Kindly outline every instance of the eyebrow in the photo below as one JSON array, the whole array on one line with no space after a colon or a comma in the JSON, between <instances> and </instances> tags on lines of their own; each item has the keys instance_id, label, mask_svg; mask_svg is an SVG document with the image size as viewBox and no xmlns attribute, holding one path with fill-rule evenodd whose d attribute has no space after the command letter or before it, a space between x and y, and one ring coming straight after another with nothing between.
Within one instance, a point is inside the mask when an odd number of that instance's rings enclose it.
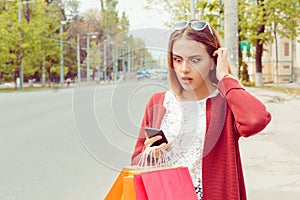
<instances>
[{"instance_id":1,"label":"eyebrow","mask_svg":"<svg viewBox=\"0 0 300 200\"><path fill-rule=\"evenodd\" d=\"M193 56L189 56L188 59L194 58L197 57L201 57L202 59L202 55L191 55ZM174 53L173 52L173 56L183 58L183 56L178 55Z\"/></svg>"}]
</instances>

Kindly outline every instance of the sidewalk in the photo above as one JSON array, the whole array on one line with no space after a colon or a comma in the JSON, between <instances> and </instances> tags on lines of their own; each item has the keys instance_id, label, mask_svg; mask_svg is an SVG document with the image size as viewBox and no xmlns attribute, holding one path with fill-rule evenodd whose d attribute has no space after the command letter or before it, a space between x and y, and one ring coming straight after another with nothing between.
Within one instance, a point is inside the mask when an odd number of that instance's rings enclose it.
<instances>
[{"instance_id":1,"label":"sidewalk","mask_svg":"<svg viewBox=\"0 0 300 200\"><path fill-rule=\"evenodd\" d=\"M287 199L292 200L300 198L300 150L299 146L300 136L299 132L300 128L300 97L279 92L255 88L246 88L248 90L264 102L267 108L272 113L272 122L259 134L249 138L241 138L240 142L242 161L243 161L244 173L248 196L248 200L278 200ZM296 84L289 84L288 87L300 87Z\"/></svg>"}]
</instances>

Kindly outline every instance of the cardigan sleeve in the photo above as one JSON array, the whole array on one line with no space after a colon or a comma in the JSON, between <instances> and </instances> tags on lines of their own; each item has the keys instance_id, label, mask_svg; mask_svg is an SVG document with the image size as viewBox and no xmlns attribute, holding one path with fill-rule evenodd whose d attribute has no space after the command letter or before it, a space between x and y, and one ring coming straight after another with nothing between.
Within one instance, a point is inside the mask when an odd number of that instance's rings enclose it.
<instances>
[{"instance_id":1,"label":"cardigan sleeve","mask_svg":"<svg viewBox=\"0 0 300 200\"><path fill-rule=\"evenodd\" d=\"M134 149L134 151L131 157L131 165L137 165L141 157L143 150L144 152L145 147L144 143L146 138L145 139L145 135L144 128L150 125L150 119L149 114L150 116L149 110L151 102L150 100L146 106L146 109L144 115L139 133Z\"/></svg>"},{"instance_id":2,"label":"cardigan sleeve","mask_svg":"<svg viewBox=\"0 0 300 200\"><path fill-rule=\"evenodd\" d=\"M146 138L144 128L147 127L160 128L160 125L163 117L166 110L163 106L164 96L165 92L160 92L153 94L147 104L139 133L131 159L131 165L137 165L140 160L141 156L145 149L145 147L144 143Z\"/></svg>"},{"instance_id":3,"label":"cardigan sleeve","mask_svg":"<svg viewBox=\"0 0 300 200\"><path fill-rule=\"evenodd\" d=\"M218 85L218 89L221 95L221 96L225 97L228 105L233 114L234 118L234 122L235 128L240 135L246 137L253 135L259 132L265 128L271 119L271 115L266 109L265 105L259 100L243 88L239 82L239 81L233 78L224 78L219 81Z\"/></svg>"}]
</instances>

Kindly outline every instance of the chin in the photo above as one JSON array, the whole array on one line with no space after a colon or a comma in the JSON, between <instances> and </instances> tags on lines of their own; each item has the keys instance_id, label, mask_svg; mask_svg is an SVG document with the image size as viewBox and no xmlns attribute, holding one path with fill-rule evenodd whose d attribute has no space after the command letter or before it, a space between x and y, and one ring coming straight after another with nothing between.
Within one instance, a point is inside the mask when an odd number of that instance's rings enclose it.
<instances>
[{"instance_id":1,"label":"chin","mask_svg":"<svg viewBox=\"0 0 300 200\"><path fill-rule=\"evenodd\" d=\"M186 91L191 92L195 90L195 88L191 86L183 85L183 89Z\"/></svg>"}]
</instances>

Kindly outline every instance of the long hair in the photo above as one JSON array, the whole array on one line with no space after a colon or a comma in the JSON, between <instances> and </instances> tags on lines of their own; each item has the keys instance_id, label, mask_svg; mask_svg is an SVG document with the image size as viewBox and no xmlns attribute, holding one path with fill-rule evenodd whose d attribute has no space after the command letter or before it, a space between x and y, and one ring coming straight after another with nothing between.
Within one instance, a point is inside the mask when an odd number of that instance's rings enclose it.
<instances>
[{"instance_id":1,"label":"long hair","mask_svg":"<svg viewBox=\"0 0 300 200\"><path fill-rule=\"evenodd\" d=\"M199 31L193 30L189 24L186 28L180 30L176 30L172 32L169 38L168 51L168 57L169 75L171 87L173 91L174 91L176 95L181 95L183 88L180 83L178 79L174 70L173 59L173 50L174 42L178 40L179 39L183 38L196 41L205 45L205 48L207 52L211 57L214 61L214 65L216 66L217 62L217 57L213 57L213 53L219 48L222 46L221 44L219 35L213 27L211 27L213 34L211 33L209 28L206 25L205 29ZM210 80L214 83L218 84L218 81L216 73L216 67L214 67L214 69L210 71L209 76ZM229 65L229 73L233 74L233 71ZM188 22L190 23L193 21L198 21L196 20L192 20Z\"/></svg>"}]
</instances>

